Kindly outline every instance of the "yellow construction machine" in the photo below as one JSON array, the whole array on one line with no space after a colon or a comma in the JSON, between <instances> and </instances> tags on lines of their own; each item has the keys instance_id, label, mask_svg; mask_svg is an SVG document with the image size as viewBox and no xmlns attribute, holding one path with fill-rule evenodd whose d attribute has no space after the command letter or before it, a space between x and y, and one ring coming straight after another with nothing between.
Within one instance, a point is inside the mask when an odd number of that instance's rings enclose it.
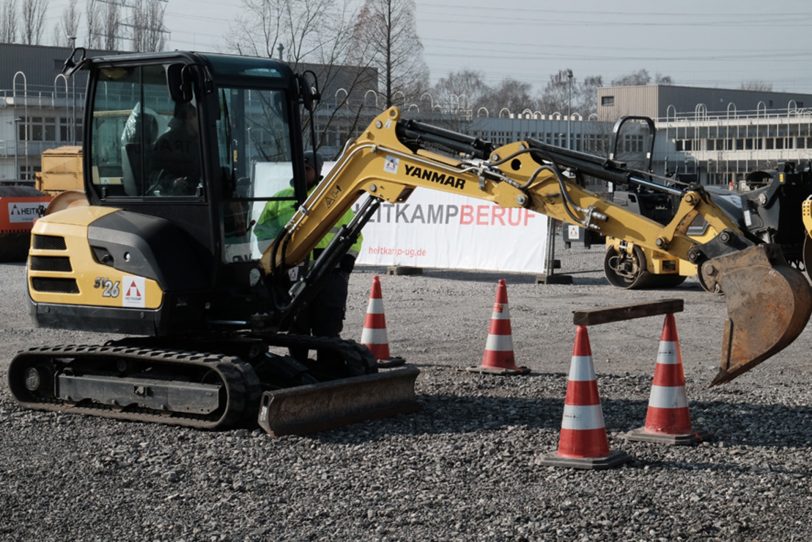
<instances>
[{"instance_id":1,"label":"yellow construction machine","mask_svg":"<svg viewBox=\"0 0 812 542\"><path fill-rule=\"evenodd\" d=\"M624 239L609 236L605 238L604 272L607 279L613 286L628 289L667 288L676 287L690 277L697 275L697 266L688 260L678 258L666 252L646 248ZM614 191L613 202L617 205L627 208L662 224L667 224L673 216L673 196L653 191ZM687 230L687 234L700 244L711 241L718 233L703 220L699 217Z\"/></svg>"},{"instance_id":2,"label":"yellow construction machine","mask_svg":"<svg viewBox=\"0 0 812 542\"><path fill-rule=\"evenodd\" d=\"M735 192L715 185L702 188L742 231L764 243L777 245L790 265L809 274L812 252L799 209L812 192L812 172L808 164L786 163L772 171L754 171L747 174L749 190ZM698 275L697 267L692 263L661 251L648 249L622 239L607 237L606 241L605 272L610 284L625 288L668 287L680 284L686 277ZM614 202L665 224L673 217L674 197L650 190L632 192L618 191L614 192ZM686 232L700 244L708 242L718 235L717 231L698 216Z\"/></svg>"},{"instance_id":3,"label":"yellow construction machine","mask_svg":"<svg viewBox=\"0 0 812 542\"><path fill-rule=\"evenodd\" d=\"M62 146L43 151L41 155L41 166L40 171L35 173L35 185L37 190L53 198L46 209L45 214L49 214L68 207L87 204L87 199L84 192L84 184L82 164L82 146Z\"/></svg>"},{"instance_id":4,"label":"yellow construction machine","mask_svg":"<svg viewBox=\"0 0 812 542\"><path fill-rule=\"evenodd\" d=\"M726 293L729 313L722 349L722 367L714 383L726 382L784 348L801 332L812 310L812 294L805 277L784 263L780 250L747 234L700 187L668 188L653 174L633 170L616 161L555 147L530 139L496 147L487 141L404 118L396 107L380 113L356 140L349 142L328 175L308 196L305 185L302 109L309 117L313 142L313 108L318 92L313 76L294 74L288 66L276 60L183 52L140 54L90 58L78 49L66 64L68 70L85 69L89 73L84 136L84 177L89 206L69 208L44 217L35 224L27 272L31 311L38 326L120 333L131 337L98 345L36 347L19 353L9 365L8 380L13 396L26 407L208 428L222 428L252 419L272 434L304 432L413 409L416 368L382 369L367 349L351 341L289 334L292 318L317 293L326 270L334 268L382 202L405 202L416 188L475 197L507 208L524 208L696 263L706 284L719 284ZM673 219L665 226L618 206L580 187L581 175L661 189L682 199ZM179 114L198 117L182 137L193 144L185 157L166 162L157 152L158 126L172 126ZM283 199L297 210L273 241L260 241L252 229L268 202ZM332 350L341 361L299 363L282 349L292 346ZM720 234L702 245L687 235L687 228L699 215ZM332 229L338 230L331 244L310 261L314 246ZM360 208L349 225L334 227L359 198ZM129 111L126 122L107 122L122 111ZM274 196L293 185L294 196Z\"/></svg>"}]
</instances>

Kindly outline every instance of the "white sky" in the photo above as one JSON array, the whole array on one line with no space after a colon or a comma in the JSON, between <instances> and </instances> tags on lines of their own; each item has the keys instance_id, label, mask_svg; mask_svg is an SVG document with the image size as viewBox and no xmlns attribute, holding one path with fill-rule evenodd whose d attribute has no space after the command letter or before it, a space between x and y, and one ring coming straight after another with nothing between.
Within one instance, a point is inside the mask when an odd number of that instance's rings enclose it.
<instances>
[{"instance_id":1,"label":"white sky","mask_svg":"<svg viewBox=\"0 0 812 542\"><path fill-rule=\"evenodd\" d=\"M417 0L417 32L424 46L424 56L434 81L452 71L470 67L483 73L487 82L493 85L508 76L543 87L550 75L564 68L572 69L577 80L589 75L603 75L606 84L614 77L641 69L670 76L680 85L737 88L742 81L765 81L773 84L773 89L812 93L812 2L805 0L673 0L667 3L648 0L570 0L566 2L549 0ZM242 0L169 0L165 21L171 33L169 49L224 50L224 39L239 11ZM51 0L46 28L49 33L59 19L68 0ZM83 11L85 0L78 0Z\"/></svg>"}]
</instances>

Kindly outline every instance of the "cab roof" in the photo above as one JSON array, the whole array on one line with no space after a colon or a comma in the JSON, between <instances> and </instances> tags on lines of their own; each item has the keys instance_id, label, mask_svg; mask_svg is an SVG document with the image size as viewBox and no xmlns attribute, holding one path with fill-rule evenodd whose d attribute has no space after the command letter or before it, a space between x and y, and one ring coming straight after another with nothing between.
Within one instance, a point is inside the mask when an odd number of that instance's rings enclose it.
<instances>
[{"instance_id":1,"label":"cab roof","mask_svg":"<svg viewBox=\"0 0 812 542\"><path fill-rule=\"evenodd\" d=\"M89 63L96 67L102 67L114 65L125 66L131 66L156 62L181 62L187 64L195 64L205 67L214 79L227 80L260 80L277 79L281 81L290 81L293 77L293 73L290 67L284 62L269 58L188 51L172 51L174 52L132 53L95 57L87 59Z\"/></svg>"}]
</instances>

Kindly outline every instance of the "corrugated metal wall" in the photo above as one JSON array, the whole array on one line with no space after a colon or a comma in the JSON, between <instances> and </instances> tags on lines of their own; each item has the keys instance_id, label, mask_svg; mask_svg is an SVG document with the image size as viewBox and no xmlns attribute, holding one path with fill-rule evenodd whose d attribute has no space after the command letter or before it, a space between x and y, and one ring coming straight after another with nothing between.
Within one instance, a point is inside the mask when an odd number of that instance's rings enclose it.
<instances>
[{"instance_id":1,"label":"corrugated metal wall","mask_svg":"<svg viewBox=\"0 0 812 542\"><path fill-rule=\"evenodd\" d=\"M67 47L33 46L18 44L0 44L0 90L5 90L9 96L14 85L14 74L19 71L24 72L29 94L43 92L53 93L54 89L54 80L61 71L64 62L72 50ZM77 79L76 84L77 92L83 93L87 79L82 73ZM17 94L21 95L23 91L22 78L17 77ZM57 85L57 93L61 96L64 91L64 82L59 81ZM92 55L102 54L102 51L88 51Z\"/></svg>"},{"instance_id":2,"label":"corrugated metal wall","mask_svg":"<svg viewBox=\"0 0 812 542\"><path fill-rule=\"evenodd\" d=\"M657 117L657 86L622 86L620 87L607 87L599 88L597 101L598 109L598 119L604 121L613 121L624 115L642 115L652 117Z\"/></svg>"},{"instance_id":3,"label":"corrugated metal wall","mask_svg":"<svg viewBox=\"0 0 812 542\"><path fill-rule=\"evenodd\" d=\"M645 86L605 87L598 89L598 118L603 121L613 121L624 115L641 115L657 118L673 117L674 113L694 113L698 105L703 104L707 112L726 112L730 106L731 112L754 111L759 108L769 110L786 109L792 100L797 108L812 107L812 95L808 94L691 87L671 85L647 85Z\"/></svg>"}]
</instances>

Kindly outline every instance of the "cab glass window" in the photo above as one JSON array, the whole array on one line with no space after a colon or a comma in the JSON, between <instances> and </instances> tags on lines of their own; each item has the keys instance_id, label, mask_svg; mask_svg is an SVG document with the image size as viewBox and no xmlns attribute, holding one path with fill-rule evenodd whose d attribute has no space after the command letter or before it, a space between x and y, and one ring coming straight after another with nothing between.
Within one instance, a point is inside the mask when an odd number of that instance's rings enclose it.
<instances>
[{"instance_id":1,"label":"cab glass window","mask_svg":"<svg viewBox=\"0 0 812 542\"><path fill-rule=\"evenodd\" d=\"M203 193L199 125L196 102L176 103L169 94L165 67L160 65L125 68L101 68L95 92L92 121L91 172L93 185L101 197L201 197Z\"/></svg>"},{"instance_id":2,"label":"cab glass window","mask_svg":"<svg viewBox=\"0 0 812 542\"><path fill-rule=\"evenodd\" d=\"M261 219L266 207L281 203L294 209L296 205L292 184L293 174L291 135L285 91L277 90L231 87L219 88L220 115L217 124L219 162L227 185L231 187L230 199L224 203L223 226L226 247L224 258L227 262L258 259L279 232L280 228L272 230L263 226Z\"/></svg>"}]
</instances>

